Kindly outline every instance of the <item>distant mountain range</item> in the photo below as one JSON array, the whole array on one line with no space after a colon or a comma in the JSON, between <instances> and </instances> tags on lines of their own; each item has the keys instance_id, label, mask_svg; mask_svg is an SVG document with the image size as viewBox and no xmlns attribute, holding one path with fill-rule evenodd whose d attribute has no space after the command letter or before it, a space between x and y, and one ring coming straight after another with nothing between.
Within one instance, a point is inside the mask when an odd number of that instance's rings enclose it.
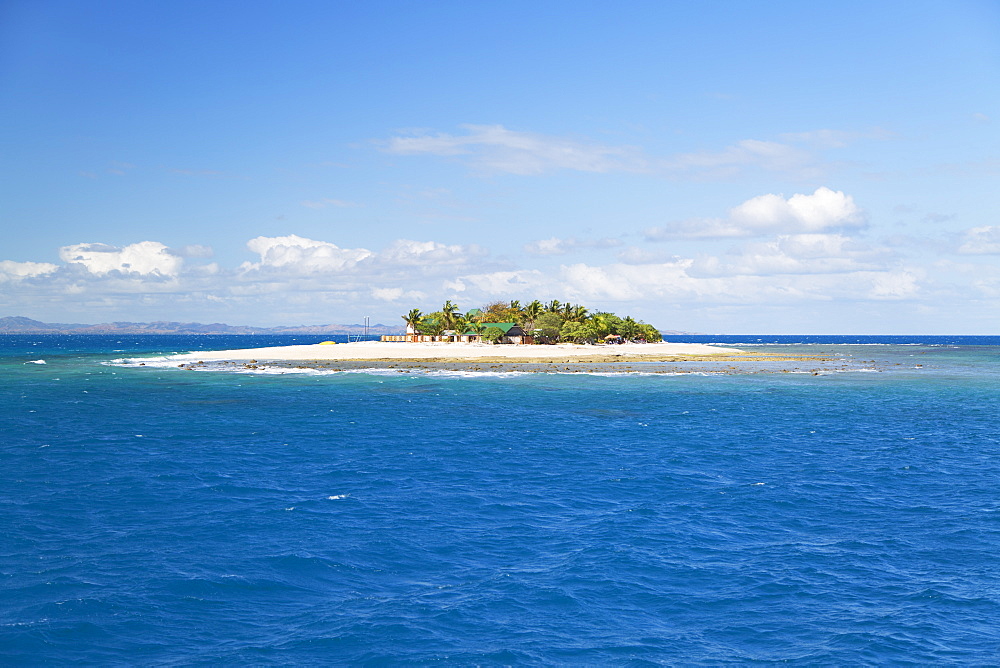
<instances>
[{"instance_id":1,"label":"distant mountain range","mask_svg":"<svg viewBox=\"0 0 1000 668\"><path fill-rule=\"evenodd\" d=\"M203 324L160 321L144 323L140 322L118 322L94 324L64 323L47 323L20 316L0 317L0 334L176 334L185 335L208 334L248 335L253 334L278 334L353 335L365 333L365 326L361 324L335 324L276 327L235 326L222 323ZM398 335L404 333L404 328L381 324L370 324L367 331L369 335ZM687 335L695 333L673 330L660 330L663 335Z\"/></svg>"},{"instance_id":2,"label":"distant mountain range","mask_svg":"<svg viewBox=\"0 0 1000 668\"><path fill-rule=\"evenodd\" d=\"M95 324L87 324L47 323L20 316L0 317L0 334L222 334L315 334L319 335L348 334L363 334L366 327L362 324L333 324L304 326L274 327L233 326L221 323L206 324L156 321L147 323L137 322L118 322ZM380 324L373 324L368 327L368 333L372 335L393 334L402 334L405 329L401 326L391 326Z\"/></svg>"}]
</instances>

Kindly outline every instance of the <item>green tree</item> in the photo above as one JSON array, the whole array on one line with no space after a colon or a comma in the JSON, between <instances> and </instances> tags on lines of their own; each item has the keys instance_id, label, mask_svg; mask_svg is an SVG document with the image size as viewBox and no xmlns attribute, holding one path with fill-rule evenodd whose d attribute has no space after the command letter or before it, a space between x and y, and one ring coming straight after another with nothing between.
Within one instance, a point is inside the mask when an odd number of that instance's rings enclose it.
<instances>
[{"instance_id":1,"label":"green tree","mask_svg":"<svg viewBox=\"0 0 1000 668\"><path fill-rule=\"evenodd\" d=\"M618 330L621 319L617 316L611 313L603 312L599 312L592 315L589 321L594 329L595 336L597 340L603 340L608 334L619 334Z\"/></svg>"},{"instance_id":2,"label":"green tree","mask_svg":"<svg viewBox=\"0 0 1000 668\"><path fill-rule=\"evenodd\" d=\"M548 341L554 341L558 339L563 323L563 318L557 313L547 312L540 315L535 322L535 329L539 330L539 334Z\"/></svg>"},{"instance_id":3,"label":"green tree","mask_svg":"<svg viewBox=\"0 0 1000 668\"><path fill-rule=\"evenodd\" d=\"M617 333L627 340L633 340L639 337L641 329L639 324L632 317L628 316L620 321Z\"/></svg>"},{"instance_id":4,"label":"green tree","mask_svg":"<svg viewBox=\"0 0 1000 668\"><path fill-rule=\"evenodd\" d=\"M573 321L566 321L563 325L560 331L560 338L565 341L576 343L583 343L593 341L594 333L592 326L590 324Z\"/></svg>"},{"instance_id":5,"label":"green tree","mask_svg":"<svg viewBox=\"0 0 1000 668\"><path fill-rule=\"evenodd\" d=\"M496 301L485 305L481 310L483 314L481 320L488 323L493 322L497 323L504 322L519 322L522 318L519 302Z\"/></svg>"},{"instance_id":6,"label":"green tree","mask_svg":"<svg viewBox=\"0 0 1000 668\"><path fill-rule=\"evenodd\" d=\"M564 310L565 318L568 320L582 323L587 321L589 312L587 308L581 305L574 305L566 304Z\"/></svg>"},{"instance_id":7,"label":"green tree","mask_svg":"<svg viewBox=\"0 0 1000 668\"><path fill-rule=\"evenodd\" d=\"M525 307L522 314L523 316L521 325L525 330L530 332L534 328L536 319L543 312L544 308L541 302L538 299L534 300Z\"/></svg>"},{"instance_id":8,"label":"green tree","mask_svg":"<svg viewBox=\"0 0 1000 668\"><path fill-rule=\"evenodd\" d=\"M492 327L486 327L481 336L482 336L483 340L492 344L496 343L505 336L504 331L500 328L490 326Z\"/></svg>"},{"instance_id":9,"label":"green tree","mask_svg":"<svg viewBox=\"0 0 1000 668\"><path fill-rule=\"evenodd\" d=\"M423 333L435 336L440 335L443 330L446 329L442 312L438 311L427 315L421 320L420 329Z\"/></svg>"},{"instance_id":10,"label":"green tree","mask_svg":"<svg viewBox=\"0 0 1000 668\"><path fill-rule=\"evenodd\" d=\"M450 300L446 300L441 310L441 313L443 321L443 329L453 329L454 322L458 316L458 307Z\"/></svg>"},{"instance_id":11,"label":"green tree","mask_svg":"<svg viewBox=\"0 0 1000 668\"><path fill-rule=\"evenodd\" d=\"M663 338L658 329L651 325L644 323L639 323L640 331L639 336L643 339L650 343L657 342L662 342Z\"/></svg>"},{"instance_id":12,"label":"green tree","mask_svg":"<svg viewBox=\"0 0 1000 668\"><path fill-rule=\"evenodd\" d=\"M454 337L454 341L459 341L458 337L462 335L467 331L468 327L468 323L462 316L459 316L453 321L451 329L455 332Z\"/></svg>"},{"instance_id":13,"label":"green tree","mask_svg":"<svg viewBox=\"0 0 1000 668\"><path fill-rule=\"evenodd\" d=\"M414 333L418 334L422 333L420 328L423 315L419 309L414 308L410 310L407 315L402 316L407 325L413 329Z\"/></svg>"}]
</instances>

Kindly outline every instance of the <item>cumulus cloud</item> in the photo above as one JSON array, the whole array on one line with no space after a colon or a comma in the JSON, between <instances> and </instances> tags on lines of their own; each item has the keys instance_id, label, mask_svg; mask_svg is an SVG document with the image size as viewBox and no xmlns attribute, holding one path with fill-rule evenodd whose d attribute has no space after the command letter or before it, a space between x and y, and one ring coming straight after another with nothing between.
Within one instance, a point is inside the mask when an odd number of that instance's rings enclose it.
<instances>
[{"instance_id":1,"label":"cumulus cloud","mask_svg":"<svg viewBox=\"0 0 1000 668\"><path fill-rule=\"evenodd\" d=\"M975 255L985 255L1000 254L1000 227L996 226L983 226L969 229L964 233L962 242L957 251L962 254Z\"/></svg>"},{"instance_id":2,"label":"cumulus cloud","mask_svg":"<svg viewBox=\"0 0 1000 668\"><path fill-rule=\"evenodd\" d=\"M360 262L372 257L373 253L366 249L344 249L328 242L314 240L293 235L277 237L269 237L259 236L247 242L247 248L260 256L260 262L244 262L240 268L245 272L277 269L286 272L308 274L317 273L340 272L353 268Z\"/></svg>"},{"instance_id":3,"label":"cumulus cloud","mask_svg":"<svg viewBox=\"0 0 1000 668\"><path fill-rule=\"evenodd\" d=\"M621 246L622 242L618 239L608 238L586 240L573 237L562 239L553 237L548 239L537 240L524 245L523 249L528 255L543 256L563 255L575 251L585 249L601 249Z\"/></svg>"},{"instance_id":4,"label":"cumulus cloud","mask_svg":"<svg viewBox=\"0 0 1000 668\"><path fill-rule=\"evenodd\" d=\"M812 195L796 194L786 199L782 194L765 194L750 199L731 209L727 218L703 218L680 221L660 227L647 228L643 233L647 241L659 241L682 238L743 237L782 233L812 233L862 227L867 224L865 213L854 201L852 197L840 191L834 191L826 187L820 187Z\"/></svg>"},{"instance_id":5,"label":"cumulus cloud","mask_svg":"<svg viewBox=\"0 0 1000 668\"><path fill-rule=\"evenodd\" d=\"M122 247L118 247L97 243L83 243L61 247L59 253L60 259L64 262L84 269L91 274L100 276L114 272L126 275L133 275L149 277L173 277L178 275L183 264L183 259L172 252L162 242L144 241Z\"/></svg>"},{"instance_id":6,"label":"cumulus cloud","mask_svg":"<svg viewBox=\"0 0 1000 668\"><path fill-rule=\"evenodd\" d=\"M769 194L758 196L739 205L730 212L730 219L747 229L766 232L793 229L805 232L815 232L832 228L859 227L865 224L864 214L851 197L842 192L820 187L812 195L796 194L785 200L781 195Z\"/></svg>"},{"instance_id":7,"label":"cumulus cloud","mask_svg":"<svg viewBox=\"0 0 1000 668\"><path fill-rule=\"evenodd\" d=\"M441 133L394 137L380 144L383 151L401 155L425 154L452 157L462 156L480 169L524 175L538 174L558 170L568 170L600 173L621 171L636 172L648 170L647 162L636 148L609 146L561 137L509 130L501 125L463 125L464 135Z\"/></svg>"},{"instance_id":8,"label":"cumulus cloud","mask_svg":"<svg viewBox=\"0 0 1000 668\"><path fill-rule=\"evenodd\" d=\"M0 282L9 281L18 281L51 274L57 270L58 266L50 263L32 262L18 262L6 260L0 262Z\"/></svg>"},{"instance_id":9,"label":"cumulus cloud","mask_svg":"<svg viewBox=\"0 0 1000 668\"><path fill-rule=\"evenodd\" d=\"M648 310L672 308L712 309L724 304L740 310L754 304L766 310L783 303L789 310L808 303L921 300L930 288L919 270L901 265L898 257L885 249L865 246L841 230L825 228L853 216L853 209L831 191L818 199L814 195L770 198L737 208L746 216L742 224L770 229L768 221L779 219L796 230L764 239L748 237L741 247L717 256L682 257L634 248L621 248L618 261L607 263L568 262L529 270L492 257L483 248L432 241L398 240L378 251L341 247L333 243L294 235L253 238L246 244L259 260L229 267L182 260L200 252L174 251L156 242L143 242L119 248L97 244L78 244L62 248L63 264L0 261L1 305L8 309L39 302L135 309L173 313L182 304L196 304L216 320L254 320L253 313L266 313L274 324L314 320L322 313L390 312L456 296L472 307L495 298L553 298L613 309L616 302L641 305ZM586 241L558 238L536 242L541 254L615 240ZM997 242L997 227L969 229L967 240L976 240L978 252ZM995 279L977 290L997 292Z\"/></svg>"}]
</instances>

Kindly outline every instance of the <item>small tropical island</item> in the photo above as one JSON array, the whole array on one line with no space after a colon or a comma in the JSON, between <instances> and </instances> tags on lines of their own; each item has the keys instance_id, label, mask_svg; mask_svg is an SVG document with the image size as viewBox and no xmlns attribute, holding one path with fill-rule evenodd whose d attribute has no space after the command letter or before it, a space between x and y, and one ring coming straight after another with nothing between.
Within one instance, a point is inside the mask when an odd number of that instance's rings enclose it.
<instances>
[{"instance_id":1,"label":"small tropical island","mask_svg":"<svg viewBox=\"0 0 1000 668\"><path fill-rule=\"evenodd\" d=\"M185 353L164 358L164 363L190 370L225 368L251 371L280 370L348 371L366 369L389 369L400 372L418 371L640 373L736 373L748 370L746 364L769 365L779 362L832 362L825 357L752 353L715 345L692 343L666 343L656 327L635 319L554 300L544 304L536 299L523 306L519 301L495 301L464 313L450 299L438 310L425 314L415 307L402 317L407 326L405 335L381 335L381 340L338 343L331 341L314 344ZM773 369L781 372L806 371L798 366ZM719 366L731 362L741 366ZM132 360L137 364L147 364L142 360Z\"/></svg>"},{"instance_id":2,"label":"small tropical island","mask_svg":"<svg viewBox=\"0 0 1000 668\"><path fill-rule=\"evenodd\" d=\"M518 300L492 302L464 313L451 300L447 300L439 310L426 314L415 308L402 317L406 325L406 334L402 336L383 335L382 342L440 342L506 344L554 344L559 343L592 344L661 343L663 338L657 328L628 316L622 317L610 312L591 312L584 306L553 299L545 304L536 299L523 306Z\"/></svg>"}]
</instances>

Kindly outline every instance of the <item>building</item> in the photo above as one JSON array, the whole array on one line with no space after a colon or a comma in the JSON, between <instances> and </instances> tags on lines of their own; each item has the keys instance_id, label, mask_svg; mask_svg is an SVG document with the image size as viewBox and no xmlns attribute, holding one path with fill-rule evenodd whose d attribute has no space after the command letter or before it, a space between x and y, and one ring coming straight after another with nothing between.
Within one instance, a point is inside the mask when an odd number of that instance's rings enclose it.
<instances>
[{"instance_id":1,"label":"building","mask_svg":"<svg viewBox=\"0 0 1000 668\"><path fill-rule=\"evenodd\" d=\"M481 334L477 334L470 330L460 334L454 330L446 330L440 335L429 335L419 334L414 331L411 325L407 325L406 335L381 335L381 341L392 342L483 342ZM512 344L517 345L534 343L534 338L526 333L517 323L481 323L480 332L492 327L502 330L503 336L496 342L500 344Z\"/></svg>"}]
</instances>

